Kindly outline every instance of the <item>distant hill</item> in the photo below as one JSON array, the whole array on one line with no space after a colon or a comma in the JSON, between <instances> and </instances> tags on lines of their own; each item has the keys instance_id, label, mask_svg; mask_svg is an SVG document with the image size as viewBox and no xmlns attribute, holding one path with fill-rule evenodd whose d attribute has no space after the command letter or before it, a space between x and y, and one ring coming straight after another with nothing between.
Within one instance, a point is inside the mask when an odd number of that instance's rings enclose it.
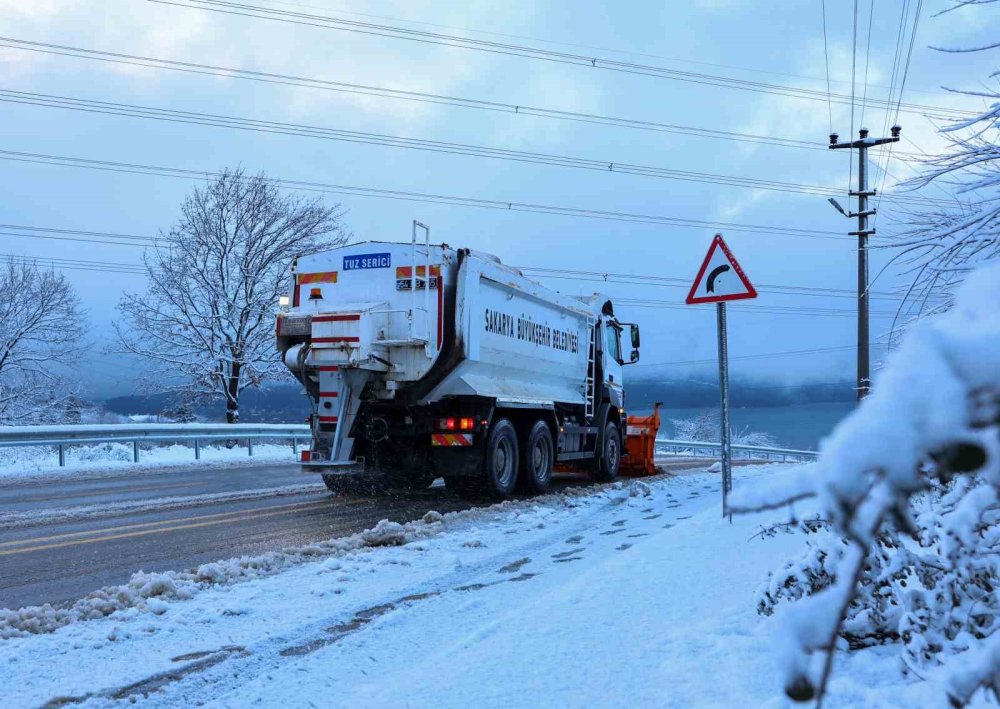
<instances>
[{"instance_id":1,"label":"distant hill","mask_svg":"<svg viewBox=\"0 0 1000 709\"><path fill-rule=\"evenodd\" d=\"M761 407L784 406L806 403L849 402L855 399L854 383L850 381L835 383L803 383L786 385L765 381L735 380L731 382L731 400L734 407ZM640 379L632 376L626 383L628 407L632 410L651 409L655 401L663 401L670 409L718 406L718 385L710 381ZM309 402L298 385L278 385L261 390L248 390L241 396L241 421L245 423L300 423L309 415ZM106 410L123 415L159 415L171 408L174 400L169 394L116 396L103 402ZM201 421L224 421L224 405L218 401L199 404L194 410Z\"/></svg>"},{"instance_id":2,"label":"distant hill","mask_svg":"<svg viewBox=\"0 0 1000 709\"><path fill-rule=\"evenodd\" d=\"M774 407L808 403L853 402L856 397L854 381L781 384L771 381L734 380L730 382L730 404L735 407ZM631 378L626 384L628 408L632 410L651 409L655 401L662 401L670 409L683 408L713 407L719 405L719 390L717 382L708 379L704 381L682 380L660 380Z\"/></svg>"},{"instance_id":3,"label":"distant hill","mask_svg":"<svg viewBox=\"0 0 1000 709\"><path fill-rule=\"evenodd\" d=\"M298 385L279 385L260 390L247 390L241 396L240 409L241 423L302 423L309 413L309 402ZM123 415L159 415L172 408L176 399L172 394L136 394L110 398L103 402L105 409ZM200 420L212 422L225 420L224 404L220 400L203 402L195 406L195 412Z\"/></svg>"}]
</instances>

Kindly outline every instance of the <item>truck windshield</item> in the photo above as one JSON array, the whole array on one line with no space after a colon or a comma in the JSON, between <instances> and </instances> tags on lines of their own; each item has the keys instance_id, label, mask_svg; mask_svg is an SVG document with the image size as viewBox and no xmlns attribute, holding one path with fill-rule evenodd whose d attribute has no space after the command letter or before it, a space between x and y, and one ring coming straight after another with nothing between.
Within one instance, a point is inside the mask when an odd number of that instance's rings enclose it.
<instances>
[{"instance_id":1,"label":"truck windshield","mask_svg":"<svg viewBox=\"0 0 1000 709\"><path fill-rule=\"evenodd\" d=\"M618 363L622 363L619 332L618 328L607 322L605 326L606 342L606 348L609 355Z\"/></svg>"}]
</instances>

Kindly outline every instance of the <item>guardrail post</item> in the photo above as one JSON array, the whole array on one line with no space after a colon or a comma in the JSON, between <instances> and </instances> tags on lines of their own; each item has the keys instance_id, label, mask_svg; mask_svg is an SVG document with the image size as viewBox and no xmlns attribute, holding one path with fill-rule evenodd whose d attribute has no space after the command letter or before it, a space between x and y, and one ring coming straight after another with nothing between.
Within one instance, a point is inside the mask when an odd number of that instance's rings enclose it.
<instances>
[{"instance_id":1,"label":"guardrail post","mask_svg":"<svg viewBox=\"0 0 1000 709\"><path fill-rule=\"evenodd\" d=\"M199 439L194 439L194 443L195 459L198 460L201 458L200 443Z\"/></svg>"},{"instance_id":2,"label":"guardrail post","mask_svg":"<svg viewBox=\"0 0 1000 709\"><path fill-rule=\"evenodd\" d=\"M298 454L297 449L297 439L293 437L292 436L291 443L293 453L293 457L297 457Z\"/></svg>"},{"instance_id":3,"label":"guardrail post","mask_svg":"<svg viewBox=\"0 0 1000 709\"><path fill-rule=\"evenodd\" d=\"M248 456L253 456L253 439L248 439Z\"/></svg>"},{"instance_id":4,"label":"guardrail post","mask_svg":"<svg viewBox=\"0 0 1000 709\"><path fill-rule=\"evenodd\" d=\"M58 449L59 467L65 467L65 453L64 444L58 444Z\"/></svg>"},{"instance_id":5,"label":"guardrail post","mask_svg":"<svg viewBox=\"0 0 1000 709\"><path fill-rule=\"evenodd\" d=\"M139 441L134 439L133 444L133 462L138 463L139 461Z\"/></svg>"}]
</instances>

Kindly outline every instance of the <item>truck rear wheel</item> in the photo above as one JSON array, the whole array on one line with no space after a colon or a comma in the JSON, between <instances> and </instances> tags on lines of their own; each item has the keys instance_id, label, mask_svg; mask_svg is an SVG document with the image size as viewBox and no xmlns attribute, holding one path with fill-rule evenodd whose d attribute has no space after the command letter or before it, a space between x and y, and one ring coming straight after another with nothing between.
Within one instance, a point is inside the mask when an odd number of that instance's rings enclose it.
<instances>
[{"instance_id":1,"label":"truck rear wheel","mask_svg":"<svg viewBox=\"0 0 1000 709\"><path fill-rule=\"evenodd\" d=\"M477 475L473 476L460 475L444 477L446 486L464 499L480 499L484 497L496 500L508 499L514 492L518 477L519 452L516 431L512 423L507 418L500 418L495 421L487 438L482 466Z\"/></svg>"},{"instance_id":2,"label":"truck rear wheel","mask_svg":"<svg viewBox=\"0 0 1000 709\"><path fill-rule=\"evenodd\" d=\"M610 482L616 479L621 457L621 434L618 426L612 421L608 421L605 427L600 452L595 465L593 476L595 480L602 482Z\"/></svg>"},{"instance_id":3,"label":"truck rear wheel","mask_svg":"<svg viewBox=\"0 0 1000 709\"><path fill-rule=\"evenodd\" d=\"M522 459L519 479L521 487L530 494L542 494L548 491L550 486L554 460L554 446L550 428L545 421L539 420L534 423L527 438L527 442Z\"/></svg>"},{"instance_id":4,"label":"truck rear wheel","mask_svg":"<svg viewBox=\"0 0 1000 709\"><path fill-rule=\"evenodd\" d=\"M518 477L519 455L516 431L511 421L505 418L500 418L493 424L487 443L481 480L486 494L490 498L500 500L509 498L513 494Z\"/></svg>"}]
</instances>

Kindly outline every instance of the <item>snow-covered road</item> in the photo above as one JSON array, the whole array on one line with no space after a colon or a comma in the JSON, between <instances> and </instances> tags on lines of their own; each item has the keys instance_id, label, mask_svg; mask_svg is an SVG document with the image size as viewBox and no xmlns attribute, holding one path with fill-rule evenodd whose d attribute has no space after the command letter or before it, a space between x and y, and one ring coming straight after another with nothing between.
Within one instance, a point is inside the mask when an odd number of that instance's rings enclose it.
<instances>
[{"instance_id":1,"label":"snow-covered road","mask_svg":"<svg viewBox=\"0 0 1000 709\"><path fill-rule=\"evenodd\" d=\"M149 705L302 706L780 706L769 624L754 613L753 591L801 539L789 536L750 539L765 518L742 518L731 524L719 516L718 475L696 474L596 489L570 488L550 497L437 516L405 526L400 546L370 546L389 539L373 538L337 552L317 548L315 560L254 580L229 585L222 570L212 583L163 583L165 596L191 596L188 600L151 599L105 619L72 623L52 633L0 641L0 667L9 707L36 706L50 702L99 706L138 699ZM895 706L903 700L912 705L927 693L881 673L870 688L853 681L834 682L831 706ZM739 469L736 480L774 474L779 465ZM883 667L892 661L873 651L858 657Z\"/></svg>"}]
</instances>

